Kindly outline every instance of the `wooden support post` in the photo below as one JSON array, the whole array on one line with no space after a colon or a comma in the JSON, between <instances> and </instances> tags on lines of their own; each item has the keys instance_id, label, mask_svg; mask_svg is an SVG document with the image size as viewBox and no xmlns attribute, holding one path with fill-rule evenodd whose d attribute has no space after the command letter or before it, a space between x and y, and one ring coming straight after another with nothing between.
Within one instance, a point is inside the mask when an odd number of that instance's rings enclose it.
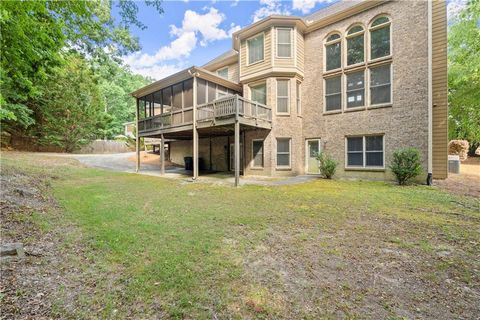
<instances>
[{"instance_id":1,"label":"wooden support post","mask_svg":"<svg viewBox=\"0 0 480 320\"><path fill-rule=\"evenodd\" d=\"M197 77L196 72L193 76L193 176L193 180L197 179L199 175L199 168L198 163L199 165L198 156L198 142L197 119Z\"/></svg>"},{"instance_id":2,"label":"wooden support post","mask_svg":"<svg viewBox=\"0 0 480 320\"><path fill-rule=\"evenodd\" d=\"M234 150L235 172L235 187L239 186L240 164L240 129L239 116L239 112L238 95L236 98L236 107L235 124L234 145Z\"/></svg>"},{"instance_id":3,"label":"wooden support post","mask_svg":"<svg viewBox=\"0 0 480 320\"><path fill-rule=\"evenodd\" d=\"M139 101L137 97L136 102L136 135L135 133L136 141L136 170L134 171L138 172L140 168L140 147L139 128Z\"/></svg>"},{"instance_id":4,"label":"wooden support post","mask_svg":"<svg viewBox=\"0 0 480 320\"><path fill-rule=\"evenodd\" d=\"M161 175L164 175L165 173L165 147L164 149L165 142L163 132L161 135L161 140L159 149L161 162Z\"/></svg>"}]
</instances>

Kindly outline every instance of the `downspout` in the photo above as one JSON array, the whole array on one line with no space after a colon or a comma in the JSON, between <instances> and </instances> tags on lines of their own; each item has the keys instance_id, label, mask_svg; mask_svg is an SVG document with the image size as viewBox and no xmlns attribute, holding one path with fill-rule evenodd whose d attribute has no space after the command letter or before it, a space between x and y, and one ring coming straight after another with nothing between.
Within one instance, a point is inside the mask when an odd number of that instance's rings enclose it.
<instances>
[{"instance_id":1,"label":"downspout","mask_svg":"<svg viewBox=\"0 0 480 320\"><path fill-rule=\"evenodd\" d=\"M432 5L432 1L427 1L428 7L428 172L426 181L427 185L432 185L433 173L433 158L432 160L433 152L433 107L432 68L432 30L432 12L433 10Z\"/></svg>"}]
</instances>

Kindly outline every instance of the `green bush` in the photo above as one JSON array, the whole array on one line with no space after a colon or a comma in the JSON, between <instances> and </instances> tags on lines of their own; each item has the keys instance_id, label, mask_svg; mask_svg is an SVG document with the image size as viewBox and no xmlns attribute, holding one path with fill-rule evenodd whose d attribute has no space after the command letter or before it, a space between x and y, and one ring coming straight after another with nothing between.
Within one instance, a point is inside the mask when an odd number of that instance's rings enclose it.
<instances>
[{"instance_id":1,"label":"green bush","mask_svg":"<svg viewBox=\"0 0 480 320\"><path fill-rule=\"evenodd\" d=\"M416 177L422 172L420 152L415 148L407 148L394 151L393 158L390 168L395 175L397 180L400 185L404 185L411 179Z\"/></svg>"},{"instance_id":2,"label":"green bush","mask_svg":"<svg viewBox=\"0 0 480 320\"><path fill-rule=\"evenodd\" d=\"M328 155L323 152L319 152L316 157L319 162L319 169L322 176L330 180L335 173L337 165L337 163L332 157Z\"/></svg>"}]
</instances>

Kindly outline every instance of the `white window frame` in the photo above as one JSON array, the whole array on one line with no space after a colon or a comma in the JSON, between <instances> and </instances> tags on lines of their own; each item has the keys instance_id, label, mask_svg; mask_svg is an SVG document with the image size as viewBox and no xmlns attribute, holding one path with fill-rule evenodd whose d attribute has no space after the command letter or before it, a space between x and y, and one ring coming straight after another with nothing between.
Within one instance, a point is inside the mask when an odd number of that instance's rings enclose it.
<instances>
[{"instance_id":1,"label":"white window frame","mask_svg":"<svg viewBox=\"0 0 480 320\"><path fill-rule=\"evenodd\" d=\"M277 137L275 141L276 142L275 147L275 163L276 169L281 170L287 170L291 169L291 165L292 155L291 157L292 149L292 138L290 137ZM289 159L289 164L288 166L278 165L278 140L288 140L289 142L289 153L288 151ZM281 154L287 154L286 152L282 152Z\"/></svg>"},{"instance_id":2,"label":"white window frame","mask_svg":"<svg viewBox=\"0 0 480 320\"><path fill-rule=\"evenodd\" d=\"M344 56L343 58L345 63L345 68L353 68L359 66L364 65L368 59L367 58L367 46L368 42L366 29L364 25L360 23L355 23L348 28L345 33L344 42L344 46L345 50L342 50L345 52L342 52ZM364 38L363 45L364 57L363 62L361 62L354 64L349 65L348 62L348 39L356 37L362 35L363 33ZM359 26L363 28L363 30L352 34L348 35L348 33L352 28L356 27Z\"/></svg>"},{"instance_id":3,"label":"white window frame","mask_svg":"<svg viewBox=\"0 0 480 320\"><path fill-rule=\"evenodd\" d=\"M245 42L246 46L246 50L247 56L246 54L247 64L245 65L249 66L264 62L265 60L265 51L266 47L265 42L265 32L260 32L253 36L246 39ZM259 36L262 35L263 35L263 58L260 60L251 63L249 57L249 43L248 45L249 40L250 40Z\"/></svg>"},{"instance_id":4,"label":"white window frame","mask_svg":"<svg viewBox=\"0 0 480 320\"><path fill-rule=\"evenodd\" d=\"M257 87L263 85L265 86L265 100L266 104L264 105L267 105L268 97L268 93L267 95L268 88L267 84L265 80L261 81L259 81L248 84L248 89L249 99L253 101L252 96L252 89L253 87ZM261 102L256 102L259 103Z\"/></svg>"},{"instance_id":5,"label":"white window frame","mask_svg":"<svg viewBox=\"0 0 480 320\"><path fill-rule=\"evenodd\" d=\"M228 80L229 78L229 70L228 66L221 68L216 71L217 75L218 76L223 78ZM226 68L227 76L226 78L224 78L224 77L220 75L220 72L225 70Z\"/></svg>"},{"instance_id":6,"label":"white window frame","mask_svg":"<svg viewBox=\"0 0 480 320\"><path fill-rule=\"evenodd\" d=\"M324 45L323 49L324 49L323 61L324 69L324 73L333 73L342 70L343 64L344 66L343 59L343 52L344 50L342 42L343 42L343 38L340 32L336 31L332 32L330 32L327 36L324 41ZM329 70L327 70L327 46L337 43L340 43L340 67L335 69ZM326 40L331 36L335 34L339 34L340 38L334 40L328 41Z\"/></svg>"},{"instance_id":7,"label":"white window frame","mask_svg":"<svg viewBox=\"0 0 480 320\"><path fill-rule=\"evenodd\" d=\"M392 106L393 104L393 63L385 63L387 64L381 64L370 66L368 68L368 108L374 109L375 108L379 108ZM371 75L371 71L372 67L373 69L387 65L388 64L390 67L390 102L386 103L376 104L372 104L371 101L371 89L372 87L370 83Z\"/></svg>"},{"instance_id":8,"label":"white window frame","mask_svg":"<svg viewBox=\"0 0 480 320\"><path fill-rule=\"evenodd\" d=\"M291 96L290 79L286 78L277 78L276 81L276 107L275 109L276 115L290 115L290 104ZM286 81L287 83L287 96L279 96L278 89L278 82L281 81ZM287 98L287 111L285 112L279 112L278 109L278 99L281 98Z\"/></svg>"},{"instance_id":9,"label":"white window frame","mask_svg":"<svg viewBox=\"0 0 480 320\"><path fill-rule=\"evenodd\" d=\"M301 116L302 114L302 102L301 100L302 84L300 81L296 81L296 108L297 116Z\"/></svg>"},{"instance_id":10,"label":"white window frame","mask_svg":"<svg viewBox=\"0 0 480 320\"><path fill-rule=\"evenodd\" d=\"M275 30L276 39L275 50L275 57L279 59L290 59L293 57L294 45L293 32L293 28L291 27L276 27ZM290 33L290 38L291 42L289 43L280 43L279 40L278 31L281 30L288 30ZM289 44L290 46L290 52L289 56L279 56L278 51L279 53L278 46L280 44Z\"/></svg>"},{"instance_id":11,"label":"white window frame","mask_svg":"<svg viewBox=\"0 0 480 320\"><path fill-rule=\"evenodd\" d=\"M265 153L264 148L265 146L264 139L252 139L251 150L252 151L251 155L252 155L251 159L252 163L251 168L254 169L263 169L265 164ZM255 165L254 148L253 149L255 141L256 142L261 142L262 144L262 166L259 166Z\"/></svg>"},{"instance_id":12,"label":"white window frame","mask_svg":"<svg viewBox=\"0 0 480 320\"><path fill-rule=\"evenodd\" d=\"M385 133L376 133L378 134L355 135L345 136L345 152L344 157L345 155L344 166L345 170L354 170L356 169L374 171L381 171L385 170ZM370 136L382 136L382 146L383 166L366 166L366 137ZM359 138L360 136L362 139L362 166L348 166L348 138Z\"/></svg>"},{"instance_id":13,"label":"white window frame","mask_svg":"<svg viewBox=\"0 0 480 320\"><path fill-rule=\"evenodd\" d=\"M325 114L329 114L342 113L344 109L344 101L343 97L344 93L343 91L344 82L344 78L345 78L343 73L338 73L340 74L336 74L323 78L323 113ZM326 89L326 84L327 80L333 78L337 78L335 77L340 77L340 84L341 104L340 109L333 110L327 111L326 108L326 102L327 98Z\"/></svg>"},{"instance_id":14,"label":"white window frame","mask_svg":"<svg viewBox=\"0 0 480 320\"><path fill-rule=\"evenodd\" d=\"M393 44L392 29L393 31L392 24L392 20L390 16L386 14L381 14L376 16L370 21L368 31L368 62L373 62L391 58L393 55ZM371 32L382 28L386 26L388 25L390 26L389 31L390 35L389 36L389 46L390 46L389 50L390 54L389 55L373 59L371 57ZM372 27L373 22L379 18L382 18L380 17L385 17L389 19L389 21L376 26Z\"/></svg>"},{"instance_id":15,"label":"white window frame","mask_svg":"<svg viewBox=\"0 0 480 320\"><path fill-rule=\"evenodd\" d=\"M369 97L368 93L369 91L369 87L367 87L367 70L365 69L358 69L356 70L352 70L345 73L344 86L343 91L344 89L344 99L343 104L345 113L346 112L360 110L362 110L366 108L369 103ZM348 75L355 73L361 72L362 70L364 74L364 104L361 106L348 108ZM359 90L357 89L355 90L351 90L354 91Z\"/></svg>"}]
</instances>

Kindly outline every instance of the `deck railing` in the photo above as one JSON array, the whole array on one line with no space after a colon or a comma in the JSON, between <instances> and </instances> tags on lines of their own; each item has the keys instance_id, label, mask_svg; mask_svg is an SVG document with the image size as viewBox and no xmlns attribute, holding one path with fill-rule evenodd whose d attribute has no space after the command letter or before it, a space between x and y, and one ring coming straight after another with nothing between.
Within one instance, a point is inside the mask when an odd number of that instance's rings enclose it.
<instances>
[{"instance_id":1,"label":"deck railing","mask_svg":"<svg viewBox=\"0 0 480 320\"><path fill-rule=\"evenodd\" d=\"M223 119L237 116L249 119L259 120L271 122L272 118L272 113L270 108L265 105L244 98L238 95L231 95L197 106L197 122L215 121L217 119ZM193 108L175 111L139 120L139 131L141 132L192 124L193 122Z\"/></svg>"}]
</instances>

